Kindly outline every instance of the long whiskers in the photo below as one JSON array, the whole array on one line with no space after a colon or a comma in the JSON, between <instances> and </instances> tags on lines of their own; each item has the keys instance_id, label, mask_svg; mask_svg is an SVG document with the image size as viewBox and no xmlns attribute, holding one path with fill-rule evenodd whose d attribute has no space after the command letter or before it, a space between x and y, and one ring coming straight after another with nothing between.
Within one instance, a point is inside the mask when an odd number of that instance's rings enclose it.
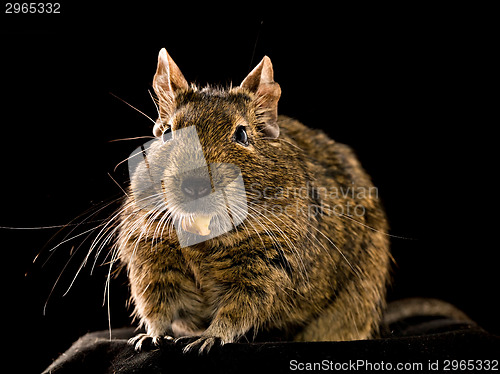
<instances>
[{"instance_id":1,"label":"long whiskers","mask_svg":"<svg viewBox=\"0 0 500 374\"><path fill-rule=\"evenodd\" d=\"M112 142L125 141L141 139L153 139L156 137L152 136L140 136L136 137L123 138L115 139L114 139L107 141L111 143Z\"/></svg>"},{"instance_id":2,"label":"long whiskers","mask_svg":"<svg viewBox=\"0 0 500 374\"><path fill-rule=\"evenodd\" d=\"M415 240L415 239L407 237L390 234L386 232L376 229L375 228L365 224L353 218L352 216L338 212L334 214L336 214L343 218L349 219L350 220L368 229L381 234L387 236L394 238L408 240Z\"/></svg>"},{"instance_id":3,"label":"long whiskers","mask_svg":"<svg viewBox=\"0 0 500 374\"><path fill-rule=\"evenodd\" d=\"M121 101L130 107L146 117L148 119L155 124L157 122L154 120L150 117L140 110L123 99L114 94L110 92L109 93L109 94Z\"/></svg>"},{"instance_id":4,"label":"long whiskers","mask_svg":"<svg viewBox=\"0 0 500 374\"><path fill-rule=\"evenodd\" d=\"M296 258L299 262L301 269L301 275L305 277L304 281L308 282L308 278L307 269L304 263L299 251L295 245L281 228L277 224L264 214L257 209L250 203L248 207L253 213L257 214L261 217L267 221L267 223L273 226L272 230L265 230L272 238L275 234L275 230L285 242L288 248L294 253ZM281 241L276 240L276 241L281 248Z\"/></svg>"},{"instance_id":5,"label":"long whiskers","mask_svg":"<svg viewBox=\"0 0 500 374\"><path fill-rule=\"evenodd\" d=\"M308 223L306 228L315 230L315 232L319 233L323 238L327 240L330 245L341 255L342 259L346 262L353 272L357 274L357 271L337 245L327 236L312 224L308 219L304 221ZM266 214L271 216L282 224L288 226L293 225L298 233L305 228L303 227L299 227L295 222L291 221L285 221L281 218L274 212L260 205L250 202L248 203L257 207L265 212L264 218ZM329 251L322 242L318 239L314 233L310 233L313 235L308 235L304 236L313 244L313 247L318 247L324 250L331 257ZM273 220L267 219L271 224L279 229L278 232L282 231L274 222Z\"/></svg>"}]
</instances>

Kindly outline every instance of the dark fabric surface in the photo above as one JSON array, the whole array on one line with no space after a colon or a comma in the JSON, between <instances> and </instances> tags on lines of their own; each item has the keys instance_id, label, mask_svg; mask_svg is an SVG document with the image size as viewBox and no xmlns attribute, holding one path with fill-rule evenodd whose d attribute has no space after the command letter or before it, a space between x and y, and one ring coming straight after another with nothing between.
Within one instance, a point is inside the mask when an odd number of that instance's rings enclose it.
<instances>
[{"instance_id":1,"label":"dark fabric surface","mask_svg":"<svg viewBox=\"0 0 500 374\"><path fill-rule=\"evenodd\" d=\"M148 347L141 352L135 352L132 346L127 344L127 339L135 335L134 328L113 329L111 341L109 337L109 331L94 332L83 336L52 364L44 373L66 374L87 373L99 374L110 373L276 373L295 371L306 371L308 363L317 365L315 369L334 369L342 364L344 369L360 372L376 370L368 365L392 365L393 371L398 363L421 363L423 369L414 371L427 372L430 364L438 365L439 371L443 370L447 360L487 360L491 361L500 359L500 338L483 330L471 321L458 320L449 316L414 313L393 321L387 326L383 326L381 339L344 342L324 342L236 343L214 348L209 353L201 356L196 353L182 354L182 346L167 342L158 347Z\"/></svg>"}]
</instances>

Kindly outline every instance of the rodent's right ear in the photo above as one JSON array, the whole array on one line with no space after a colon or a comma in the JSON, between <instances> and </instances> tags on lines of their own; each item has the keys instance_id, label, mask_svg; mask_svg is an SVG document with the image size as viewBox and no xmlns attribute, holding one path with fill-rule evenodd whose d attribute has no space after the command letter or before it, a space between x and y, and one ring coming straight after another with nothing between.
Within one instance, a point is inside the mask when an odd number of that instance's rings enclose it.
<instances>
[{"instance_id":1,"label":"rodent's right ear","mask_svg":"<svg viewBox=\"0 0 500 374\"><path fill-rule=\"evenodd\" d=\"M174 103L175 92L179 90L188 89L189 85L178 67L168 53L165 48L162 48L159 53L156 73L153 80L153 87L159 101L159 106L160 116L153 130L155 136L161 135L161 123L169 117L174 109L173 107Z\"/></svg>"},{"instance_id":2,"label":"rodent's right ear","mask_svg":"<svg viewBox=\"0 0 500 374\"><path fill-rule=\"evenodd\" d=\"M255 94L256 100L259 109L263 118L262 131L265 135L271 138L278 138L280 131L277 121L278 115L277 109L278 103L281 93L281 89L278 83L274 82L274 74L272 64L270 58L265 55L262 60L247 76L239 86Z\"/></svg>"}]
</instances>

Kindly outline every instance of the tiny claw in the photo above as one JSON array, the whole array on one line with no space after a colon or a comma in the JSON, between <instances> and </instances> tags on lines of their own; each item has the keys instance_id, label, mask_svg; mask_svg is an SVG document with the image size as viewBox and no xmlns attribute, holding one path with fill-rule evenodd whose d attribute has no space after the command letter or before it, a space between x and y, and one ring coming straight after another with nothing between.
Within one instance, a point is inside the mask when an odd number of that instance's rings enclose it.
<instances>
[{"instance_id":1,"label":"tiny claw","mask_svg":"<svg viewBox=\"0 0 500 374\"><path fill-rule=\"evenodd\" d=\"M220 344L221 346L225 343L220 338L214 337L200 337L200 338L193 342L187 345L183 348L183 353L187 353L193 350L199 349L198 350L198 354L202 355L200 354L208 353L211 349L216 343Z\"/></svg>"},{"instance_id":2,"label":"tiny claw","mask_svg":"<svg viewBox=\"0 0 500 374\"><path fill-rule=\"evenodd\" d=\"M133 345L135 350L139 353L146 345L150 345L159 346L163 339L168 340L173 340L173 337L167 335L163 337L159 336L152 336L146 333L141 333L128 340L128 344Z\"/></svg>"},{"instance_id":3,"label":"tiny claw","mask_svg":"<svg viewBox=\"0 0 500 374\"><path fill-rule=\"evenodd\" d=\"M199 338L199 336L183 336L174 339L174 344L185 344L189 342L191 342Z\"/></svg>"},{"instance_id":4,"label":"tiny claw","mask_svg":"<svg viewBox=\"0 0 500 374\"><path fill-rule=\"evenodd\" d=\"M153 337L145 333L140 333L133 337L128 340L128 344L133 345L135 350L139 353L142 349L144 344L153 341Z\"/></svg>"}]
</instances>

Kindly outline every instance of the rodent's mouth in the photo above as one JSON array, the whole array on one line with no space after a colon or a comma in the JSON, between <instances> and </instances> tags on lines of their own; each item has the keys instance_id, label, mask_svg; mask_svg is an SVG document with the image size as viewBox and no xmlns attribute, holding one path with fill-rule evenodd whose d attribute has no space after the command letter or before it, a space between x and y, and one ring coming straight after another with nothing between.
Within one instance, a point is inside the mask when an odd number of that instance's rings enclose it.
<instances>
[{"instance_id":1,"label":"rodent's mouth","mask_svg":"<svg viewBox=\"0 0 500 374\"><path fill-rule=\"evenodd\" d=\"M231 200L231 194L226 191L217 191L209 193L204 196L195 198L190 198L184 194L180 194L173 186L168 191L177 191L164 196L164 201L168 212L171 217L171 222L175 228L178 237L182 242L182 237L188 237L190 241L194 233L196 241L207 240L223 234L230 231L242 221L246 216L246 209L241 209L240 205L246 206L246 200L243 195L237 201L238 204L234 203L235 198ZM197 184L192 188L199 188ZM243 204L239 203L242 199Z\"/></svg>"},{"instance_id":2,"label":"rodent's mouth","mask_svg":"<svg viewBox=\"0 0 500 374\"><path fill-rule=\"evenodd\" d=\"M181 227L184 231L202 236L206 236L210 235L211 231L210 229L210 225L213 215L199 214L189 217L185 217L181 222Z\"/></svg>"},{"instance_id":3,"label":"rodent's mouth","mask_svg":"<svg viewBox=\"0 0 500 374\"><path fill-rule=\"evenodd\" d=\"M220 207L220 209L215 209L208 214L205 210L187 213L174 210L169 212L170 218L170 223L174 228L181 247L185 247L208 240L215 238L231 231L242 222L246 218L244 216L230 215L226 207Z\"/></svg>"}]
</instances>

